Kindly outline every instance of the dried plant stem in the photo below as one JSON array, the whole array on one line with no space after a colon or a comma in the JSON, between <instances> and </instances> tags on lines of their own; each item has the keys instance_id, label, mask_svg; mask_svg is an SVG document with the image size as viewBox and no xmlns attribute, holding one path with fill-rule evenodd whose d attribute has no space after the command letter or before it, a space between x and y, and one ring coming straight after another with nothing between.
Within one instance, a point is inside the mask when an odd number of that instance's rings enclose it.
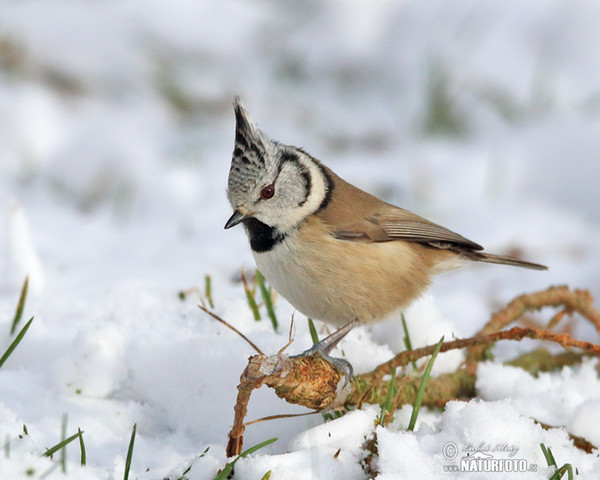
<instances>
[{"instance_id":1,"label":"dried plant stem","mask_svg":"<svg viewBox=\"0 0 600 480\"><path fill-rule=\"evenodd\" d=\"M389 361L378 366L374 371L356 376L352 380L352 390L346 401L346 405L355 405L359 403L381 403L387 394L387 383L382 381L383 376L389 374L393 368L407 365L413 361L432 354L435 349L434 345L410 351L404 351ZM442 344L440 353L456 349L479 345L486 345L502 340L512 340L519 341L525 338L529 338L552 341L558 343L566 348L571 347L579 348L589 353L600 355L600 346L570 338L569 334L561 334L533 328L515 327L509 330L465 339L459 339ZM475 395L476 365L467 365L453 373L439 376L430 380L423 404L429 406L443 406L447 401L459 398L469 398ZM416 392L420 379L412 377L407 381L401 393L402 397L400 404L412 403L416 397Z\"/></svg>"},{"instance_id":2,"label":"dried plant stem","mask_svg":"<svg viewBox=\"0 0 600 480\"><path fill-rule=\"evenodd\" d=\"M545 307L561 308L568 313L577 312L593 324L600 333L600 314L593 304L593 299L588 290L571 290L566 286L553 286L543 291L518 296L505 307L494 314L478 334L478 336L498 332L528 312L539 310ZM474 362L481 359L486 349L485 345L469 349L468 362Z\"/></svg>"},{"instance_id":3,"label":"dried plant stem","mask_svg":"<svg viewBox=\"0 0 600 480\"><path fill-rule=\"evenodd\" d=\"M589 353L600 355L600 346L587 342L580 341L572 338L567 333L557 333L530 327L514 327L508 330L464 339L459 339L443 343L440 350L440 353L446 352L452 350L483 345L483 347L501 340L512 340L519 341L524 338L528 338L551 341L559 344L565 348L573 347L581 349ZM367 374L363 374L362 377L378 381L385 375L389 374L393 368L404 366L423 357L431 355L435 349L435 345L431 345L414 350L402 352L390 360L380 365L374 370Z\"/></svg>"},{"instance_id":4,"label":"dried plant stem","mask_svg":"<svg viewBox=\"0 0 600 480\"><path fill-rule=\"evenodd\" d=\"M384 375L391 373L394 368L405 366L423 357L433 354L437 346L433 345L400 353L371 372L353 377L349 385L343 382L344 374L319 354L305 354L294 358L280 353L271 356L259 355L251 357L238 385L238 400L235 407L235 417L227 448L227 456L239 455L242 448L245 416L251 391L265 384L275 389L277 395L289 402L317 410L335 408L343 404L347 407L366 403L383 404L386 400L389 388L394 388L392 408L405 404L414 404L422 378L408 374L399 374L393 382L383 380ZM557 308L568 313L577 312L600 329L600 314L594 307L589 292L581 290L572 291L565 287L551 287L546 290L518 297L494 315L478 335L470 338L453 340L439 345L439 353L468 347L467 361L454 372L431 378L422 397L422 406L441 407L451 400L473 398L475 394L475 386L478 363L482 360L485 349L499 340L519 341L528 338L558 343L566 349L577 348L588 354L600 355L600 346L573 338L568 333L559 333L536 327L514 327L507 330L501 330L527 312L549 306ZM538 354L534 359L527 359L527 370L533 374L543 370L580 361L584 355L569 351L555 356ZM520 365L518 359L512 363Z\"/></svg>"},{"instance_id":5,"label":"dried plant stem","mask_svg":"<svg viewBox=\"0 0 600 480\"><path fill-rule=\"evenodd\" d=\"M600 314L593 306L593 299L588 290L571 290L566 286L552 286L545 290L533 293L520 295L513 300L505 307L495 313L479 333L480 335L499 331L527 312L532 311L539 310L545 307L563 307L566 312L570 313L577 312L586 318L595 325L597 330L600 332Z\"/></svg>"},{"instance_id":6,"label":"dried plant stem","mask_svg":"<svg viewBox=\"0 0 600 480\"><path fill-rule=\"evenodd\" d=\"M297 417L314 415L320 412L317 411L312 411L298 414L280 414L272 415L264 417L254 420L243 423L245 427L266 421L288 418L293 418Z\"/></svg>"},{"instance_id":7,"label":"dried plant stem","mask_svg":"<svg viewBox=\"0 0 600 480\"><path fill-rule=\"evenodd\" d=\"M248 343L258 354L263 355L263 353L258 347L236 328L217 315L206 308L202 305L197 305L200 309L209 315L214 319L218 321L236 333Z\"/></svg>"},{"instance_id":8,"label":"dried plant stem","mask_svg":"<svg viewBox=\"0 0 600 480\"><path fill-rule=\"evenodd\" d=\"M236 404L234 408L234 420L226 451L227 456L239 455L242 450L243 442L243 433L245 429L244 419L247 413L247 406L252 390L265 385L275 389L276 394L290 403L299 404L318 411L328 408L334 408L341 406L349 390L349 383L344 385L342 381L345 373L323 357L319 351L308 355L290 357L281 353L271 356L257 355L250 357L249 362L240 379Z\"/></svg>"},{"instance_id":9,"label":"dried plant stem","mask_svg":"<svg viewBox=\"0 0 600 480\"><path fill-rule=\"evenodd\" d=\"M475 386L476 376L465 370L459 370L449 374L445 374L430 379L422 398L422 406L433 408L443 407L450 400L474 398L475 392ZM388 382L381 382L371 383L371 379L358 376L352 379L352 389L345 403L345 407L351 407L360 403L380 404L385 401L388 390ZM409 375L398 375L395 384L396 395L393 400L396 407L408 404L414 404L422 378Z\"/></svg>"},{"instance_id":10,"label":"dried plant stem","mask_svg":"<svg viewBox=\"0 0 600 480\"><path fill-rule=\"evenodd\" d=\"M236 403L234 409L234 422L229 434L229 438L226 450L226 457L232 457L241 454L243 445L243 435L245 428L244 419L247 413L247 407L252 390L260 388L265 380L258 380L252 381L248 380L244 381L243 375L241 381L238 387L238 393Z\"/></svg>"}]
</instances>

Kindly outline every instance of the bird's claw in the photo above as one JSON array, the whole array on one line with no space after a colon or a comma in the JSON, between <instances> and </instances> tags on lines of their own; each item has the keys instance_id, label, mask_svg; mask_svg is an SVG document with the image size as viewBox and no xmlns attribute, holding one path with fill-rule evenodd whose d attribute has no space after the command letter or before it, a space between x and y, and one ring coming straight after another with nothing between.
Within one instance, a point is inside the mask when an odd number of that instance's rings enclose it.
<instances>
[{"instance_id":1,"label":"bird's claw","mask_svg":"<svg viewBox=\"0 0 600 480\"><path fill-rule=\"evenodd\" d=\"M359 323L356 321L352 321L342 327L320 341L304 352L291 358L301 358L315 355L319 355L326 361L332 365L338 370L343 373L344 381L341 387L345 387L348 385L353 374L353 367L346 359L330 357L329 354L337 344Z\"/></svg>"}]
</instances>

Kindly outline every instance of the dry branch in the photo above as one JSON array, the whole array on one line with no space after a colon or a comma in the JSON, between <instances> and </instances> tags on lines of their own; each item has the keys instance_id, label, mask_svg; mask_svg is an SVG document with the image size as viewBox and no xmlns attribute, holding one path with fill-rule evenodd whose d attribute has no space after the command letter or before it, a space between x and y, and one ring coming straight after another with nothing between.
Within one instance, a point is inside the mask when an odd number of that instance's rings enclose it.
<instances>
[{"instance_id":1,"label":"dry branch","mask_svg":"<svg viewBox=\"0 0 600 480\"><path fill-rule=\"evenodd\" d=\"M371 372L353 377L350 383L344 384L344 372L318 354L290 357L281 353L272 356L258 355L250 357L249 363L241 377L233 427L229 436L227 455L232 456L241 453L245 426L244 420L251 391L264 385L274 388L277 395L289 402L302 405L316 410L333 409L343 404L347 407L369 403L382 404L385 400L390 381L382 379L395 368L407 365L413 361L432 354L436 346L429 346L400 353ZM589 292L582 290L570 290L566 287L551 287L544 291L519 296L494 315L477 336L469 338L453 340L442 344L440 352L468 347L467 361L454 372L430 379L421 404L437 408L452 400L473 398L475 394L477 366L484 356L485 349L499 340L520 340L530 338L558 343L566 349L577 348L588 354L600 355L600 346L573 338L566 333L557 333L545 329L529 327L514 327L508 330L501 330L528 312L547 307L559 308L568 313L577 312L600 329L600 314L594 307ZM393 401L395 406L414 403L421 379L410 374L400 375L395 378L396 396ZM571 364L584 356L568 352L569 356L546 356L546 362L530 362L528 371L534 373L549 365Z\"/></svg>"},{"instance_id":2,"label":"dry branch","mask_svg":"<svg viewBox=\"0 0 600 480\"><path fill-rule=\"evenodd\" d=\"M554 286L542 291L521 295L517 297L501 310L493 314L489 321L477 335L483 335L498 332L521 317L527 312L540 310L545 307L562 308L563 312L570 313L577 312L593 324L600 333L600 314L593 304L593 299L588 290L571 290L566 286ZM469 349L468 360L472 362L480 360L486 347L478 347ZM559 312L562 316L564 313Z\"/></svg>"},{"instance_id":3,"label":"dry branch","mask_svg":"<svg viewBox=\"0 0 600 480\"><path fill-rule=\"evenodd\" d=\"M282 353L270 356L258 355L250 357L248 365L241 376L238 388L238 395L235 407L234 423L229 435L229 439L226 452L228 457L241 454L243 444L243 433L245 429L244 420L251 391L264 385L274 388L277 395L290 403L299 404L318 411L329 408L335 408L342 405L347 396L350 389L350 383L345 381L345 372L339 369L332 363L324 359L318 351L312 355L291 357Z\"/></svg>"}]
</instances>

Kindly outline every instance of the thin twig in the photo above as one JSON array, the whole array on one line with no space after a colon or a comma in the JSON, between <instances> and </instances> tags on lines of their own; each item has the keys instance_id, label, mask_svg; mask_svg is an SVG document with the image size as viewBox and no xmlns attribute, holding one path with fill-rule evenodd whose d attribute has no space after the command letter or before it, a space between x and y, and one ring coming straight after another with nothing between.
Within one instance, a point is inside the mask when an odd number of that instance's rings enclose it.
<instances>
[{"instance_id":1,"label":"thin twig","mask_svg":"<svg viewBox=\"0 0 600 480\"><path fill-rule=\"evenodd\" d=\"M317 411L312 411L303 413L295 414L281 414L263 417L258 419L247 422L246 421L243 425L246 427L250 425L266 421L278 419L298 417L313 415L320 413Z\"/></svg>"},{"instance_id":2,"label":"thin twig","mask_svg":"<svg viewBox=\"0 0 600 480\"><path fill-rule=\"evenodd\" d=\"M221 323L236 333L246 341L249 345L253 347L256 352L261 355L265 354L250 340L246 336L233 326L223 319L203 306L201 305L197 305L201 310L208 314L213 318Z\"/></svg>"},{"instance_id":3,"label":"thin twig","mask_svg":"<svg viewBox=\"0 0 600 480\"><path fill-rule=\"evenodd\" d=\"M293 343L294 339L294 335L293 331L294 327L294 313L292 313L289 331L288 336L288 341L278 352L278 354L281 354Z\"/></svg>"}]
</instances>

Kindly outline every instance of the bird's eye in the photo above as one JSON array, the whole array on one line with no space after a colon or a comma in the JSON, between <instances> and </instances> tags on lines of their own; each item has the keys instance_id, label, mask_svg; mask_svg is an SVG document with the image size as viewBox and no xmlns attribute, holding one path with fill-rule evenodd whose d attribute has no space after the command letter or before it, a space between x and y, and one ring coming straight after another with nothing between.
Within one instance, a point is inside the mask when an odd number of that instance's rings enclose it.
<instances>
[{"instance_id":1,"label":"bird's eye","mask_svg":"<svg viewBox=\"0 0 600 480\"><path fill-rule=\"evenodd\" d=\"M273 197L275 192L275 189L273 183L262 188L261 193L261 199L267 200Z\"/></svg>"}]
</instances>

